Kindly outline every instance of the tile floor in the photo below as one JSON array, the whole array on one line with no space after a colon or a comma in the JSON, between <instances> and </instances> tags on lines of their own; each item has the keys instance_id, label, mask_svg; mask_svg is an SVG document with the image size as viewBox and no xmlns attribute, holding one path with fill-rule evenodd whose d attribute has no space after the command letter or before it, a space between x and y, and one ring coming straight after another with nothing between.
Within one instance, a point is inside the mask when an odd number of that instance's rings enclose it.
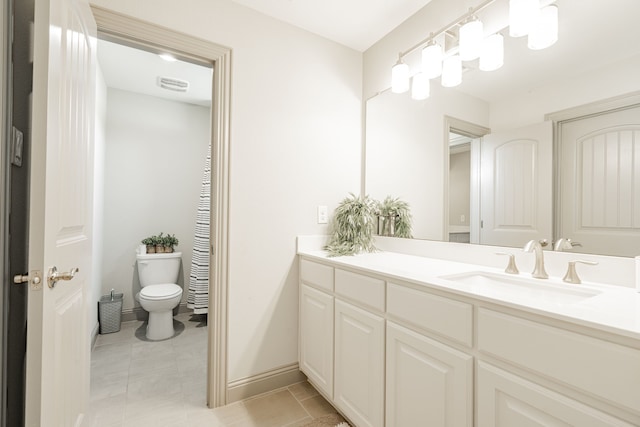
<instances>
[{"instance_id":1,"label":"tile floor","mask_svg":"<svg viewBox=\"0 0 640 427\"><path fill-rule=\"evenodd\" d=\"M177 335L168 340L157 342L146 341L144 334L145 323L138 321L123 323L120 332L98 336L91 358L91 388L89 416L87 425L93 427L163 426L254 427L300 427L316 418L336 411L307 383L300 383L212 410L206 407L206 350L207 338L206 317L187 313L175 316Z\"/></svg>"}]
</instances>

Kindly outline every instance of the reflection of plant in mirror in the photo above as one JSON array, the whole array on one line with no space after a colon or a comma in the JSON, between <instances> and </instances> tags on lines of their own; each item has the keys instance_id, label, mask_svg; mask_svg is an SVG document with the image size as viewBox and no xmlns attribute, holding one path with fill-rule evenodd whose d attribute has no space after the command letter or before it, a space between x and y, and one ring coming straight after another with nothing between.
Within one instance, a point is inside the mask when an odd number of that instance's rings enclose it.
<instances>
[{"instance_id":1,"label":"reflection of plant in mirror","mask_svg":"<svg viewBox=\"0 0 640 427\"><path fill-rule=\"evenodd\" d=\"M350 196L344 199L336 208L334 217L332 222L333 232L329 243L326 248L330 256L353 255L362 251L371 252L375 251L375 247L373 243L373 235L375 230L376 222L377 202L368 196L356 196L350 193Z\"/></svg>"},{"instance_id":2,"label":"reflection of plant in mirror","mask_svg":"<svg viewBox=\"0 0 640 427\"><path fill-rule=\"evenodd\" d=\"M378 216L383 220L382 235L385 235L404 238L412 238L411 230L412 226L412 217L410 211L410 207L408 203L397 198L392 198L391 196L387 196L384 201L378 203Z\"/></svg>"}]
</instances>

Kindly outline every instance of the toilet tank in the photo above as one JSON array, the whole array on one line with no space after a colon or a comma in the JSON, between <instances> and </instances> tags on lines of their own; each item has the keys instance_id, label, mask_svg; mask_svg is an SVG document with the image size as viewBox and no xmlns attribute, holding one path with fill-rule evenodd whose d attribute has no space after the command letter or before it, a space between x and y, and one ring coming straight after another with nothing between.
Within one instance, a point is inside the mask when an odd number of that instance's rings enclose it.
<instances>
[{"instance_id":1,"label":"toilet tank","mask_svg":"<svg viewBox=\"0 0 640 427\"><path fill-rule=\"evenodd\" d=\"M138 274L141 287L157 284L176 284L177 282L180 269L181 257L181 252L172 252L174 253L151 254L137 254L137 260Z\"/></svg>"}]
</instances>

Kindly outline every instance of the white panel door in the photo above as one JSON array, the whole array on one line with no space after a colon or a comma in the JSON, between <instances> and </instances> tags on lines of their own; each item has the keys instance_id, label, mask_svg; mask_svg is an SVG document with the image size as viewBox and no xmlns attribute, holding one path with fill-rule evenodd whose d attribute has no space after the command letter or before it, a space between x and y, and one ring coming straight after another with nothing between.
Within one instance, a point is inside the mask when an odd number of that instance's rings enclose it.
<instances>
[{"instance_id":1,"label":"white panel door","mask_svg":"<svg viewBox=\"0 0 640 427\"><path fill-rule=\"evenodd\" d=\"M478 427L509 427L513 426L524 427L632 427L632 425L551 390L483 362L479 362L477 380L477 400Z\"/></svg>"},{"instance_id":2,"label":"white panel door","mask_svg":"<svg viewBox=\"0 0 640 427\"><path fill-rule=\"evenodd\" d=\"M30 288L28 300L26 425L31 426L80 426L86 412L89 387L89 332L87 326L87 306L91 260L92 183L96 26L86 0L37 0L35 7L34 81L32 123L33 133L31 172L29 259L30 271L40 271L44 277L41 289ZM69 273L56 283L48 283L47 276L52 276L54 266L61 273Z\"/></svg>"},{"instance_id":3,"label":"white panel door","mask_svg":"<svg viewBox=\"0 0 640 427\"><path fill-rule=\"evenodd\" d=\"M481 216L480 243L484 244L516 247L522 246L529 240L552 239L552 171L553 134L551 121L538 124L502 133L484 135L481 145L481 195L480 202Z\"/></svg>"},{"instance_id":4,"label":"white panel door","mask_svg":"<svg viewBox=\"0 0 640 427\"><path fill-rule=\"evenodd\" d=\"M336 299L335 304L335 360L334 401L339 409L343 411L345 415L359 427L383 427L384 420L384 319L346 303Z\"/></svg>"},{"instance_id":5,"label":"white panel door","mask_svg":"<svg viewBox=\"0 0 640 427\"><path fill-rule=\"evenodd\" d=\"M581 244L579 252L624 256L640 255L640 105L635 107L562 123L559 128L560 142L559 180L560 185L559 210L559 237L569 238Z\"/></svg>"},{"instance_id":6,"label":"white panel door","mask_svg":"<svg viewBox=\"0 0 640 427\"><path fill-rule=\"evenodd\" d=\"M333 370L334 348L333 344L334 336L334 321L333 296L324 293L305 285L301 285L300 292L299 360L300 368L314 385L322 390L328 398L333 398Z\"/></svg>"},{"instance_id":7,"label":"white panel door","mask_svg":"<svg viewBox=\"0 0 640 427\"><path fill-rule=\"evenodd\" d=\"M386 398L386 425L397 427L434 426L449 427L471 427L473 423L473 357L388 321L387 325Z\"/></svg>"}]
</instances>

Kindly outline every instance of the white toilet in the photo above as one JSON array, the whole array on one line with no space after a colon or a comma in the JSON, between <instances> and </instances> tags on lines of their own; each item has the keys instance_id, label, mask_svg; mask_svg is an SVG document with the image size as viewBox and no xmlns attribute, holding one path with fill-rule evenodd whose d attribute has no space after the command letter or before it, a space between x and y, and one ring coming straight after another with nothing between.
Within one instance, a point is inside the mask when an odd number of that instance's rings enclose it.
<instances>
[{"instance_id":1,"label":"white toilet","mask_svg":"<svg viewBox=\"0 0 640 427\"><path fill-rule=\"evenodd\" d=\"M181 259L181 251L172 253L152 254L138 254L137 259L139 280L142 289L135 297L149 314L146 337L151 340L162 340L174 336L173 317L173 309L180 303L183 291L181 287L176 284L179 274Z\"/></svg>"}]
</instances>

